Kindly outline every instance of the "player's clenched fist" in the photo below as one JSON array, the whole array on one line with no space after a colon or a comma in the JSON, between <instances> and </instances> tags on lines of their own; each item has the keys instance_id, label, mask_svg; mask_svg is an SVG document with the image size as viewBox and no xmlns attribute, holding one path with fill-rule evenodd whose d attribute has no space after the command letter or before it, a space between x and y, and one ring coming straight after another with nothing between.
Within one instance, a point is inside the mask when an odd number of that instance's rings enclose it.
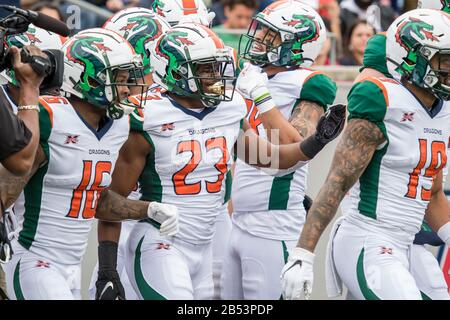
<instances>
[{"instance_id":1,"label":"player's clenched fist","mask_svg":"<svg viewBox=\"0 0 450 320\"><path fill-rule=\"evenodd\" d=\"M346 110L346 106L341 104L337 104L330 107L326 113L321 117L317 125L315 133L306 139L301 142L300 147L304 155L305 155L311 159L315 157L325 146L327 144L332 141L339 136L343 129L345 124Z\"/></svg>"},{"instance_id":2,"label":"player's clenched fist","mask_svg":"<svg viewBox=\"0 0 450 320\"><path fill-rule=\"evenodd\" d=\"M297 247L290 251L288 261L281 271L282 293L284 300L299 300L304 298L309 299L312 291L313 281L313 268L314 254L307 250Z\"/></svg>"},{"instance_id":3,"label":"player's clenched fist","mask_svg":"<svg viewBox=\"0 0 450 320\"><path fill-rule=\"evenodd\" d=\"M150 202L147 213L149 218L150 218L161 224L160 228L160 232L161 236L172 236L176 234L179 230L178 219L178 212L177 207L173 205L160 203L156 202Z\"/></svg>"}]
</instances>

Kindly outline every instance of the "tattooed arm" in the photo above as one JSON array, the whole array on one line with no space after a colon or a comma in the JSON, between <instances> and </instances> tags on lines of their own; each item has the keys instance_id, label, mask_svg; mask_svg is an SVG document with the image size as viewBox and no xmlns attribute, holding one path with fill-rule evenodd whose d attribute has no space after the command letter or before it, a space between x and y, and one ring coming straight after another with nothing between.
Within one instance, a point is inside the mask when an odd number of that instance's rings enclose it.
<instances>
[{"instance_id":1,"label":"tattooed arm","mask_svg":"<svg viewBox=\"0 0 450 320\"><path fill-rule=\"evenodd\" d=\"M294 143L282 145L277 145L273 144L267 140L262 138L254 133L249 124L246 120L244 120L243 129L237 141L235 149L238 158L250 165L261 168L284 169L288 169L293 167L301 161L306 161L310 160L300 149L299 143Z\"/></svg>"},{"instance_id":2,"label":"tattooed arm","mask_svg":"<svg viewBox=\"0 0 450 320\"><path fill-rule=\"evenodd\" d=\"M441 227L450 221L450 204L444 192L443 187L443 171L441 170L438 174L434 180L432 190L432 196L426 211L425 215L425 219L430 226L434 231L438 231Z\"/></svg>"},{"instance_id":3,"label":"tattooed arm","mask_svg":"<svg viewBox=\"0 0 450 320\"><path fill-rule=\"evenodd\" d=\"M307 250L313 252L321 235L329 223L333 218L341 201L350 188L352 187L362 174L371 160L376 149L385 139L383 134L379 128L371 122L361 119L353 119L349 121L342 138L337 147L331 167L326 180L314 202L310 210L304 227L297 246Z\"/></svg>"},{"instance_id":4,"label":"tattooed arm","mask_svg":"<svg viewBox=\"0 0 450 320\"><path fill-rule=\"evenodd\" d=\"M276 144L278 139L272 139L272 130L278 130L279 138L279 145L299 142L305 138L306 138L314 133L318 122L320 118L324 113L324 109L318 104L311 101L303 100L297 105L288 122L278 109L274 108L260 115L260 118L264 126L269 141Z\"/></svg>"},{"instance_id":5,"label":"tattooed arm","mask_svg":"<svg viewBox=\"0 0 450 320\"><path fill-rule=\"evenodd\" d=\"M127 140L121 149L119 155L112 177L112 181L110 189L104 191L100 198L96 213L96 218L102 220L116 222L128 219L137 220L147 218L147 210L149 203L144 201L138 201L125 199L135 187L139 177L142 172L146 162L146 158L151 149L149 144L142 134L132 131Z\"/></svg>"},{"instance_id":6,"label":"tattooed arm","mask_svg":"<svg viewBox=\"0 0 450 320\"><path fill-rule=\"evenodd\" d=\"M7 169L0 165L0 199L2 204L4 208L9 208L17 199L30 179L36 172L42 164L46 161L46 157L40 145L37 150L32 169L27 175L21 176L17 176L8 171Z\"/></svg>"}]
</instances>

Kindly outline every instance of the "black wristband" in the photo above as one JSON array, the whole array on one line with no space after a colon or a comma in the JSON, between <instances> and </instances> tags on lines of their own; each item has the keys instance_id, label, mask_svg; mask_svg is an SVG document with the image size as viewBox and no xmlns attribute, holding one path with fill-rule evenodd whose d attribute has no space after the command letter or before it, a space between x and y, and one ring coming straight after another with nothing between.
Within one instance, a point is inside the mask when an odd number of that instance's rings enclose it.
<instances>
[{"instance_id":1,"label":"black wristband","mask_svg":"<svg viewBox=\"0 0 450 320\"><path fill-rule=\"evenodd\" d=\"M316 139L315 134L300 142L300 148L303 154L307 156L309 159L313 159L325 146L326 144L323 143Z\"/></svg>"},{"instance_id":2,"label":"black wristband","mask_svg":"<svg viewBox=\"0 0 450 320\"><path fill-rule=\"evenodd\" d=\"M98 249L99 265L99 271L110 270L116 270L117 262L117 258L118 244L112 241L102 241L100 242L99 243Z\"/></svg>"}]
</instances>

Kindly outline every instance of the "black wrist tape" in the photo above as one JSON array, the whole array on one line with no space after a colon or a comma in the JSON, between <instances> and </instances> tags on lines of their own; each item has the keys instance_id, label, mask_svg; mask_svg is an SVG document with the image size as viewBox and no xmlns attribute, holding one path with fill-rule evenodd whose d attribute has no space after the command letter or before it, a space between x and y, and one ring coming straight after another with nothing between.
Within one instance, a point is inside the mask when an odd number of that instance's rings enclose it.
<instances>
[{"instance_id":1,"label":"black wrist tape","mask_svg":"<svg viewBox=\"0 0 450 320\"><path fill-rule=\"evenodd\" d=\"M315 135L312 135L300 143L300 148L303 154L307 156L309 159L313 159L324 147L325 145L315 138Z\"/></svg>"},{"instance_id":2,"label":"black wrist tape","mask_svg":"<svg viewBox=\"0 0 450 320\"><path fill-rule=\"evenodd\" d=\"M108 270L116 270L117 262L117 258L118 244L112 241L102 241L100 242L99 243L98 249L99 263L99 271Z\"/></svg>"}]
</instances>

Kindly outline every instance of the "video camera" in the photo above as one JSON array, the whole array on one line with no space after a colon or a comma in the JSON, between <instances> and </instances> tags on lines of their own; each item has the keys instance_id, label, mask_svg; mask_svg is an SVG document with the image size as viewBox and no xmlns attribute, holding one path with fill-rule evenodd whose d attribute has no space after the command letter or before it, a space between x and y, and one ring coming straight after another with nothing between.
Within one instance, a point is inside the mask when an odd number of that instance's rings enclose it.
<instances>
[{"instance_id":1,"label":"video camera","mask_svg":"<svg viewBox=\"0 0 450 320\"><path fill-rule=\"evenodd\" d=\"M62 22L43 14L6 5L0 5L1 7L14 13L0 20L0 73L4 70L13 68L12 59L12 55L5 45L6 37L12 35L23 33L27 31L28 27L31 23L43 29L54 32L65 37L69 35L69 28ZM31 55L27 48L22 48L21 53L21 61L24 63L29 63L35 72L39 75L45 77L40 87L41 90L50 90L55 88L59 88L62 86L64 66L64 56L62 51L58 50L43 50L47 57L37 56Z\"/></svg>"}]
</instances>

